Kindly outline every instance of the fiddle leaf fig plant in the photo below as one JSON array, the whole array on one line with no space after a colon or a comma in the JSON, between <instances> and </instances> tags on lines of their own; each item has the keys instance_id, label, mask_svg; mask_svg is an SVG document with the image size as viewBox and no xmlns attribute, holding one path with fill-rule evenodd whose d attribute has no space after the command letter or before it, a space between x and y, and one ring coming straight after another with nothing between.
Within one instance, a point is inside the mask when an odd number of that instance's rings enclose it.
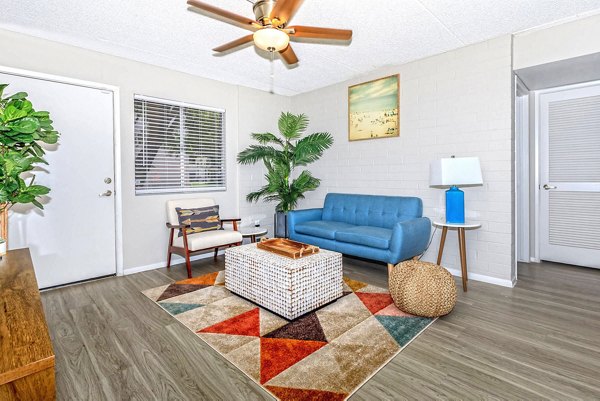
<instances>
[{"instance_id":1,"label":"fiddle leaf fig plant","mask_svg":"<svg viewBox=\"0 0 600 401\"><path fill-rule=\"evenodd\" d=\"M46 186L34 184L35 176L32 171L40 164L48 164L43 158L45 152L41 144L56 144L60 134L53 128L49 113L45 111L36 111L31 103L27 98L28 94L24 92L19 92L9 96L4 96L4 91L9 84L0 84L0 212L5 211L13 205L19 203L26 204L30 203L43 210L43 206L38 198L49 193L50 189Z\"/></svg>"},{"instance_id":2,"label":"fiddle leaf fig plant","mask_svg":"<svg viewBox=\"0 0 600 401\"><path fill-rule=\"evenodd\" d=\"M266 178L267 184L258 190L250 193L246 197L247 201L255 202L262 198L268 202L277 202L276 212L288 212L296 206L299 199L303 199L305 192L315 190L320 184L320 179L313 177L309 170L303 170L295 179L293 173L296 168L305 166L318 160L326 149L330 148L333 143L333 138L329 133L325 132L312 133L303 137L309 122L308 117L303 114L296 115L289 113L282 113L278 122L280 136L269 133L253 133L252 137L259 143L250 146L238 154L237 160L241 164L253 164L262 160L267 169Z\"/></svg>"}]
</instances>

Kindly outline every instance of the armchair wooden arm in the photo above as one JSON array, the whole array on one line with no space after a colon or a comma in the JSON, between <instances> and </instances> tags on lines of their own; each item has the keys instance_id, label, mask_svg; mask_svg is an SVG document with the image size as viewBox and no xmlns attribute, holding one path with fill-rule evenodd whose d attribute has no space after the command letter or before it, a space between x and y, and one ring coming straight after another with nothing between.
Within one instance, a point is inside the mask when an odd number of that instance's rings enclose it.
<instances>
[{"instance_id":1,"label":"armchair wooden arm","mask_svg":"<svg viewBox=\"0 0 600 401\"><path fill-rule=\"evenodd\" d=\"M241 221L241 218L228 218L224 219L220 219L220 224L222 229L223 227L223 223L232 223L234 231L238 231L238 222Z\"/></svg>"},{"instance_id":2,"label":"armchair wooden arm","mask_svg":"<svg viewBox=\"0 0 600 401\"><path fill-rule=\"evenodd\" d=\"M188 224L183 224L173 225L167 222L166 225L167 228L172 229L182 229L191 226Z\"/></svg>"}]
</instances>

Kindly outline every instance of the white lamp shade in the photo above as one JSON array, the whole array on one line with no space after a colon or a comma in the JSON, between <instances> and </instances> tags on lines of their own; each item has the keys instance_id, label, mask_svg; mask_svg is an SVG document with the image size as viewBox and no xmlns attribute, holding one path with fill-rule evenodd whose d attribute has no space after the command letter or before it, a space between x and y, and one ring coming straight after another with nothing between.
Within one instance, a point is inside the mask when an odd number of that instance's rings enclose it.
<instances>
[{"instance_id":1,"label":"white lamp shade","mask_svg":"<svg viewBox=\"0 0 600 401\"><path fill-rule=\"evenodd\" d=\"M257 31L253 34L253 39L256 46L264 50L269 51L279 51L284 49L288 46L289 42L289 36L284 32L280 30L273 28L264 28Z\"/></svg>"},{"instance_id":2,"label":"white lamp shade","mask_svg":"<svg viewBox=\"0 0 600 401\"><path fill-rule=\"evenodd\" d=\"M430 186L435 187L466 186L475 186L483 184L480 162L478 157L466 157L464 158L445 158L432 162L430 166Z\"/></svg>"}]
</instances>

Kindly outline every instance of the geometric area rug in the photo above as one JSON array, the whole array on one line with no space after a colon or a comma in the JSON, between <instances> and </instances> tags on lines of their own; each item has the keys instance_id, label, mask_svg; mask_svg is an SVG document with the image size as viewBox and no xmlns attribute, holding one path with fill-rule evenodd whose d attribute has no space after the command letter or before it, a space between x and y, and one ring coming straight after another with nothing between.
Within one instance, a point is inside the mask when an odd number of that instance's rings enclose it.
<instances>
[{"instance_id":1,"label":"geometric area rug","mask_svg":"<svg viewBox=\"0 0 600 401\"><path fill-rule=\"evenodd\" d=\"M304 400L345 400L376 373L435 320L406 314L395 307L387 289L344 278L343 289L345 295L333 303L291 321L287 320L232 293L224 287L224 270L185 280L143 291L145 295L191 330L226 359L281 401Z\"/></svg>"}]
</instances>

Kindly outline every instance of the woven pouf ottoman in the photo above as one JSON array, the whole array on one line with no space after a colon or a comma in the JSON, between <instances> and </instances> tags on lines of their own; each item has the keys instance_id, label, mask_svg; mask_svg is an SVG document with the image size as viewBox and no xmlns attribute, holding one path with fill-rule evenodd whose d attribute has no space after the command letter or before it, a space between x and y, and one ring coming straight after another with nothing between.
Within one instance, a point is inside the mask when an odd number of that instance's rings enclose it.
<instances>
[{"instance_id":1,"label":"woven pouf ottoman","mask_svg":"<svg viewBox=\"0 0 600 401\"><path fill-rule=\"evenodd\" d=\"M389 279L389 290L394 303L400 310L414 315L428 317L436 317L448 314L455 306L457 294L454 278L447 270L440 266L432 263L415 260L409 260L398 264L392 269Z\"/></svg>"}]
</instances>

